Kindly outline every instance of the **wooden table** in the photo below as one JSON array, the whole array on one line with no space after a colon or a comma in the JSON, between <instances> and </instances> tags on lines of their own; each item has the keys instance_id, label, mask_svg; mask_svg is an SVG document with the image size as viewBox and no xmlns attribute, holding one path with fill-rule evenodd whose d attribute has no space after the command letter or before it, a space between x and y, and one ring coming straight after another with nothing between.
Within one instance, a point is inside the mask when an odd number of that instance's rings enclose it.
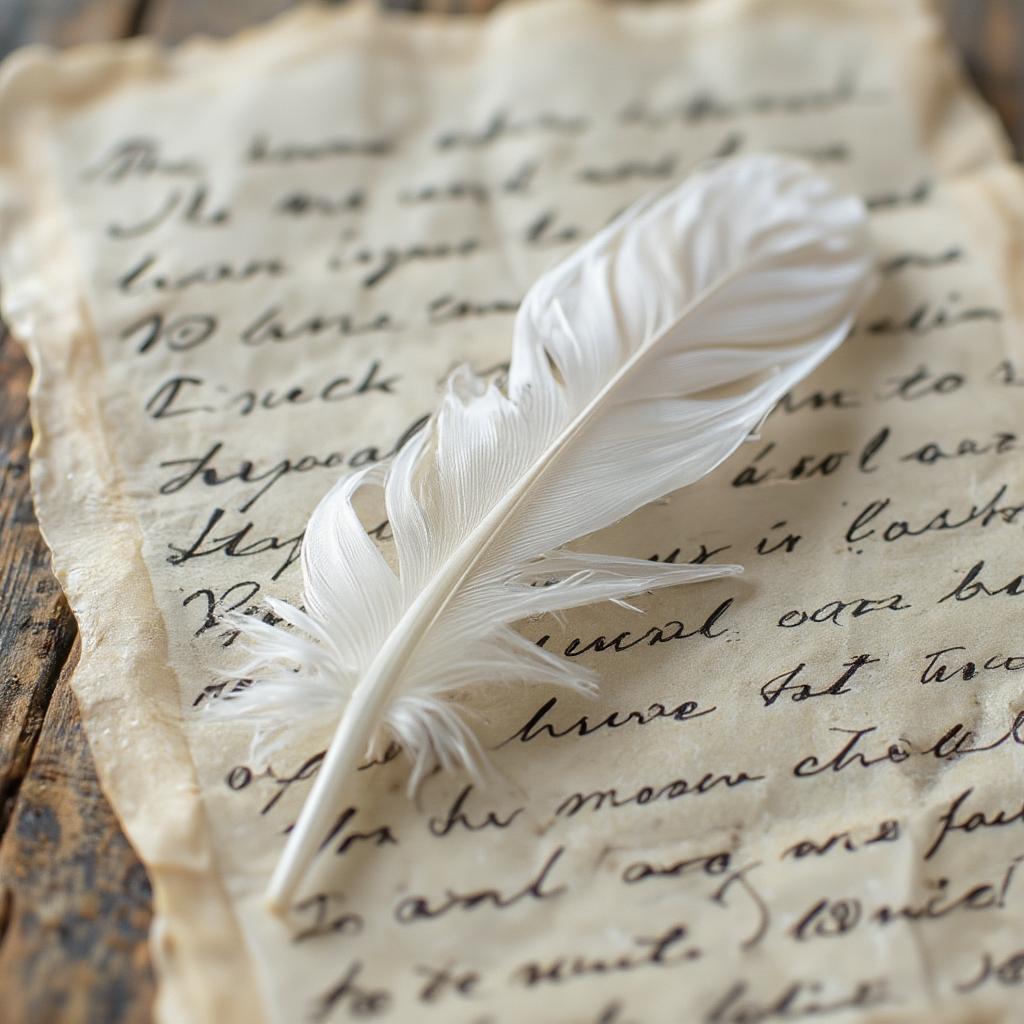
<instances>
[{"instance_id":1,"label":"wooden table","mask_svg":"<svg viewBox=\"0 0 1024 1024\"><path fill-rule=\"evenodd\" d=\"M29 426L27 404L30 367L6 331L0 333L0 1019L4 1022L116 1024L149 1021L154 984L147 949L147 933L151 915L149 882L100 790L69 683L78 652L76 624L49 569L49 554L36 525L28 485ZM0 0L0 55L26 43L68 44L149 34L173 43L195 32L225 34L292 6L283 0ZM1024 141L1024 0L939 0L949 28L981 93L1001 113L1020 154ZM391 0L391 6L465 11L485 9L489 0Z\"/></svg>"}]
</instances>

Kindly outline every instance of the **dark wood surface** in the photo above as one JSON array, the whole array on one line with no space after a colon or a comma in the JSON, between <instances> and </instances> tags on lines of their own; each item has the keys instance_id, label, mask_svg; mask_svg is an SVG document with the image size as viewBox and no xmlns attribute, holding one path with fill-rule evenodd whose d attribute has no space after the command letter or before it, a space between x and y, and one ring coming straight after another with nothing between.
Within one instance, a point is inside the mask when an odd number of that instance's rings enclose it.
<instances>
[{"instance_id":1,"label":"dark wood surface","mask_svg":"<svg viewBox=\"0 0 1024 1024\"><path fill-rule=\"evenodd\" d=\"M145 941L151 915L149 882L100 790L69 684L78 651L76 626L49 567L49 556L35 522L28 486L28 451L31 435L27 412L28 364L12 339L0 333L0 1020L7 1024L139 1024L149 1020L154 985ZM195 32L224 34L272 15L291 5L285 0L0 0L0 55L31 41L62 45L149 33L171 43ZM999 111L1020 153L1024 144L1024 0L937 0L968 69L983 96ZM415 9L482 10L491 0L390 0L391 6Z\"/></svg>"}]
</instances>

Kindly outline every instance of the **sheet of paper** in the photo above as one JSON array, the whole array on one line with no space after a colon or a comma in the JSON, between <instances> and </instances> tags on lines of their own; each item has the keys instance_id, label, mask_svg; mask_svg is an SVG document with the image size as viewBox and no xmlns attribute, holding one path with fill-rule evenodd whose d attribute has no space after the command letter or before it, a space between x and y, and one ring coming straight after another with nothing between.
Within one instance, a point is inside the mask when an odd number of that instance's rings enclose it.
<instances>
[{"instance_id":1,"label":"sheet of paper","mask_svg":"<svg viewBox=\"0 0 1024 1024\"><path fill-rule=\"evenodd\" d=\"M558 0L503 8L482 21L384 17L365 7L302 11L226 43L196 42L166 54L143 42L66 52L25 51L7 63L0 90L3 313L35 362L37 510L83 635L76 689L102 780L154 882L160 1021L194 1024L365 1020L585 1024L1009 1020L1024 978L1024 696L1021 426L1024 190L991 117L967 92L933 20L918 2L720 2L634 8ZM632 517L591 542L632 556L743 563L745 576L640 598L643 615L607 606L522 624L524 634L600 672L602 696L585 703L532 686L481 693L476 704L497 771L486 786L434 775L410 804L401 756L365 768L358 804L340 811L286 924L267 915L260 897L329 735L301 736L268 764L250 756L247 727L211 720L205 709L232 696L236 655L224 613L265 614L264 595L298 599L297 555L307 514L340 473L395 452L431 409L440 379L460 360L491 369L507 358L514 306L534 278L638 195L677 179L703 158L760 149L801 154L869 201L883 284L846 344L710 479Z\"/></svg>"}]
</instances>

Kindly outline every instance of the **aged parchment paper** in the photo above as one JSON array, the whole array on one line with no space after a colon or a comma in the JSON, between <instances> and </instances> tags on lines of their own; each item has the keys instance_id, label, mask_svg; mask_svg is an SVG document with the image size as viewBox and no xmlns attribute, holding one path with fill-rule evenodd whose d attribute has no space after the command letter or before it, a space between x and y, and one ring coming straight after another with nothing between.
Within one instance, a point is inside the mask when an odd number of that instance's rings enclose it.
<instances>
[{"instance_id":1,"label":"aged parchment paper","mask_svg":"<svg viewBox=\"0 0 1024 1024\"><path fill-rule=\"evenodd\" d=\"M225 43L197 41L168 54L141 43L12 57L0 84L3 313L36 364L34 494L55 565L81 626L84 653L74 682L103 783L154 881L161 1022L392 1021L739 1024L788 1021L1013 1021L1024 976L1024 696L1021 422L1024 190L991 117L966 91L931 15L913 0L728 0L637 8L552 0L503 8L485 20L449 21L310 8ZM587 704L531 686L480 695L481 732L499 769L486 788L437 775L410 805L401 757L365 768L360 804L340 813L287 924L265 914L260 894L327 739L306 736L267 765L250 756L246 729L204 714L235 687L229 609L264 615L263 594L297 598L296 556L306 515L341 471L390 454L431 408L439 379L459 360L494 368L507 356L512 310L531 280L630 201L708 157L765 148L804 155L870 203L883 286L846 344L714 477L606 531L597 543L628 555L744 563L745 576L643 598L643 616L609 606L522 625L526 634L601 671L603 695Z\"/></svg>"}]
</instances>

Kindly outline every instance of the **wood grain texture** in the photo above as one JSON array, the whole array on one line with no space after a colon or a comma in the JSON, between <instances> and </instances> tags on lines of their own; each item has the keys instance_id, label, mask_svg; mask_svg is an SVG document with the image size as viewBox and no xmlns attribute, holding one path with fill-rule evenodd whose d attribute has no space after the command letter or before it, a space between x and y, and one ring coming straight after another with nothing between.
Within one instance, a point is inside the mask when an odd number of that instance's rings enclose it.
<instances>
[{"instance_id":1,"label":"wood grain texture","mask_svg":"<svg viewBox=\"0 0 1024 1024\"><path fill-rule=\"evenodd\" d=\"M999 114L1012 140L1018 160L1024 155L1024 0L940 0L939 9L945 18L950 34L957 46L969 76L982 96Z\"/></svg>"},{"instance_id":2,"label":"wood grain texture","mask_svg":"<svg viewBox=\"0 0 1024 1024\"><path fill-rule=\"evenodd\" d=\"M31 43L43 43L55 46L65 46L78 43L103 41L135 33L137 18L142 7L138 0L0 0L0 56L17 47Z\"/></svg>"},{"instance_id":3,"label":"wood grain texture","mask_svg":"<svg viewBox=\"0 0 1024 1024\"><path fill-rule=\"evenodd\" d=\"M36 525L29 490L29 446L31 435L28 419L27 389L30 377L28 362L5 331L0 337L0 837L6 829L22 779L27 773L56 681L76 634L75 625L56 579L51 576L49 554Z\"/></svg>"},{"instance_id":4,"label":"wood grain texture","mask_svg":"<svg viewBox=\"0 0 1024 1024\"><path fill-rule=\"evenodd\" d=\"M179 42L194 34L218 36L228 35L244 27L266 20L297 4L289 0L245 0L241 2L218 3L207 0L148 0L139 25L142 34L152 35L169 44Z\"/></svg>"},{"instance_id":5,"label":"wood grain texture","mask_svg":"<svg viewBox=\"0 0 1024 1024\"><path fill-rule=\"evenodd\" d=\"M0 911L0 1012L5 1022L108 1024L144 1024L150 1020L154 985L147 952L151 894L147 874L129 846L99 786L69 682L77 657L77 643L57 682L27 776L22 782L11 822L0 851L0 869L5 891Z\"/></svg>"},{"instance_id":6,"label":"wood grain texture","mask_svg":"<svg viewBox=\"0 0 1024 1024\"><path fill-rule=\"evenodd\" d=\"M27 362L5 333L0 335L0 1020L5 1024L141 1024L149 1019L153 982L145 940L150 918L148 881L101 793L68 682L76 651L74 623L49 568L49 557L34 520L28 488ZM223 35L275 15L293 4L285 0L0 0L0 55L29 41L65 45L147 32L170 44L195 33ZM1000 112L1020 153L1024 144L1024 0L936 0L980 93ZM420 11L483 12L493 0L380 0L383 6Z\"/></svg>"}]
</instances>

